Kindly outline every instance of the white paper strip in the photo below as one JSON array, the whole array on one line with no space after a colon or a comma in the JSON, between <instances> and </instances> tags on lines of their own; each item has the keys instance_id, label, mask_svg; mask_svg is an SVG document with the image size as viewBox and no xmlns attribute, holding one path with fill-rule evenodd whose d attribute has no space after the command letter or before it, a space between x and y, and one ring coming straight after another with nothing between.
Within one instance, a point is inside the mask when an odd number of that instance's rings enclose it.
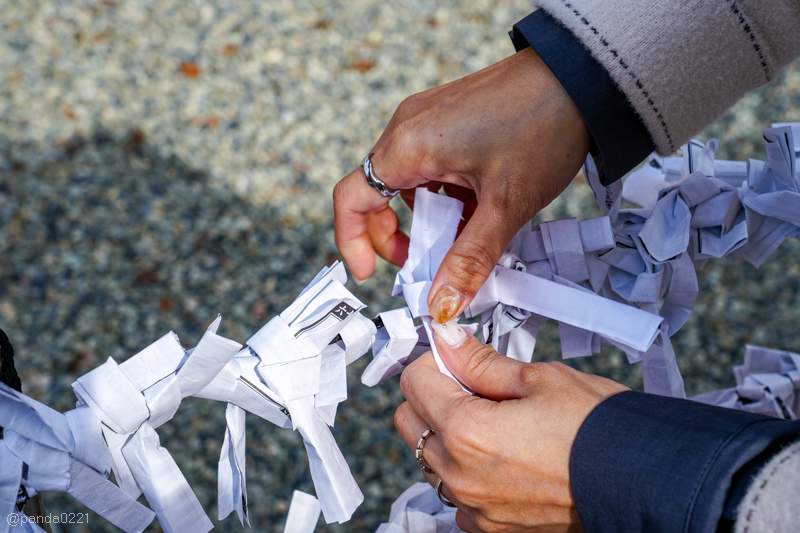
<instances>
[{"instance_id":1,"label":"white paper strip","mask_svg":"<svg viewBox=\"0 0 800 533\"><path fill-rule=\"evenodd\" d=\"M316 497L300 491L294 490L284 528L284 533L313 533L319 520L320 512L321 511L320 504Z\"/></svg>"}]
</instances>

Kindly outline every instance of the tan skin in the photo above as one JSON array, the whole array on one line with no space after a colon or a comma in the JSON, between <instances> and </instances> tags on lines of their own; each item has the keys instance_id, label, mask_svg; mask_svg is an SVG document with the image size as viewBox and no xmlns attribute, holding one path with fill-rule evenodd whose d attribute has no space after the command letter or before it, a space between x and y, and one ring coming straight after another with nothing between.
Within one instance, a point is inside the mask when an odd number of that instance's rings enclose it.
<instances>
[{"instance_id":1,"label":"tan skin","mask_svg":"<svg viewBox=\"0 0 800 533\"><path fill-rule=\"evenodd\" d=\"M412 204L414 188L424 186L437 190L442 184L446 193L465 201L465 225L433 282L429 304L437 310L440 289L447 286L458 301L443 308L444 314L431 313L442 323L460 314L477 292L517 231L565 188L576 175L588 152L590 136L579 112L559 82L530 47L472 75L410 97L400 105L372 151L374 172L391 188L404 190L403 197ZM356 280L366 280L373 272L376 254L399 267L405 262L409 238L399 230L398 219L387 200L367 185L362 168L358 168L342 179L334 188L335 229L336 243Z\"/></svg>"},{"instance_id":2,"label":"tan skin","mask_svg":"<svg viewBox=\"0 0 800 533\"><path fill-rule=\"evenodd\" d=\"M628 388L607 379L582 373L557 362L525 364L503 356L467 333L467 340L452 348L437 338L437 347L446 365L457 378L477 394L472 396L439 370L430 352L409 366L401 376L401 387L407 400L395 412L395 426L410 448L415 450L418 439L426 429L433 428L437 433L426 440L423 457L436 474L423 474L434 487L440 476L444 484L443 494L458 506L457 524L467 532L575 532L583 531L569 484L569 461L572 444L585 418L603 400Z\"/></svg>"},{"instance_id":3,"label":"tan skin","mask_svg":"<svg viewBox=\"0 0 800 533\"><path fill-rule=\"evenodd\" d=\"M479 289L518 230L567 187L586 158L591 136L573 102L541 59L529 48L467 77L410 97L401 104L372 151L373 170L390 188L401 189L403 198L412 207L414 188L441 189L466 203L461 231L433 281L428 303L433 317L443 323L461 314ZM472 396L439 371L429 352L405 370L400 384L408 401L398 408L395 421L398 430L412 450L426 428L437 430L425 446L425 460L437 473L425 477L433 486L441 476L445 495L458 505L457 523L466 531L581 531L581 527L570 489L568 464L572 443L584 419L603 399L626 388L603 378L583 374L558 363L523 364L504 357L471 337L455 349L436 339L446 365L461 380L479 394ZM406 261L409 242L387 200L368 185L360 167L343 178L334 189L336 243L356 280L366 280L374 270L376 254L399 267Z\"/></svg>"}]
</instances>

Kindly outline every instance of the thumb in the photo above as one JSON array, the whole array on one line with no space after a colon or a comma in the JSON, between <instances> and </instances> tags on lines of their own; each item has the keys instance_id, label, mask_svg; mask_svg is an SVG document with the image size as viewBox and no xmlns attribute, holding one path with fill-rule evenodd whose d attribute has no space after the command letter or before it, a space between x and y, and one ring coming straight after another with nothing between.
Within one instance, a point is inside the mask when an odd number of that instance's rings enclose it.
<instances>
[{"instance_id":1,"label":"thumb","mask_svg":"<svg viewBox=\"0 0 800 533\"><path fill-rule=\"evenodd\" d=\"M475 212L444 258L432 283L428 302L431 316L437 321L443 324L453 319L463 312L486 281L509 243L525 221L517 222L517 218L509 209L498 208L497 203L488 198L478 204Z\"/></svg>"},{"instance_id":2,"label":"thumb","mask_svg":"<svg viewBox=\"0 0 800 533\"><path fill-rule=\"evenodd\" d=\"M459 381L479 395L495 401L524 398L532 394L539 374L539 364L526 364L510 358L496 351L490 346L482 343L453 320L444 325L432 320L432 326L436 334L435 338L436 346L445 365Z\"/></svg>"}]
</instances>

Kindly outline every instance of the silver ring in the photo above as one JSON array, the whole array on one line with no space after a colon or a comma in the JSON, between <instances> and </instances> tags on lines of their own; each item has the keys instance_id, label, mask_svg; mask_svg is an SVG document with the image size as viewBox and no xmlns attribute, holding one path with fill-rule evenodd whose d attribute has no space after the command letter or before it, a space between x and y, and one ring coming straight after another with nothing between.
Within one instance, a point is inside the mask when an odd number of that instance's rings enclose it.
<instances>
[{"instance_id":1,"label":"silver ring","mask_svg":"<svg viewBox=\"0 0 800 533\"><path fill-rule=\"evenodd\" d=\"M436 433L433 429L427 429L420 438L416 447L415 456L419 467L423 472L431 474L435 473L425 462L423 456L423 451L427 438Z\"/></svg>"},{"instance_id":2,"label":"silver ring","mask_svg":"<svg viewBox=\"0 0 800 533\"><path fill-rule=\"evenodd\" d=\"M445 497L441 494L443 483L440 477L436 485L436 493L438 497L442 504L449 507L458 507L451 502Z\"/></svg>"},{"instance_id":3,"label":"silver ring","mask_svg":"<svg viewBox=\"0 0 800 533\"><path fill-rule=\"evenodd\" d=\"M400 189L391 189L381 180L375 175L370 158L375 153L369 153L364 159L361 166L364 172L368 184L384 197L391 198L397 195L400 191Z\"/></svg>"}]
</instances>

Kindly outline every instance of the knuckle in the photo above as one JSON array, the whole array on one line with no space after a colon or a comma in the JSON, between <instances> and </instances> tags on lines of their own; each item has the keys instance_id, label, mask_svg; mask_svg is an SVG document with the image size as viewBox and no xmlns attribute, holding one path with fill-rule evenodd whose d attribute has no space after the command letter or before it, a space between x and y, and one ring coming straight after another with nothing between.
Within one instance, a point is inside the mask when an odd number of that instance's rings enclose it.
<instances>
[{"instance_id":1,"label":"knuckle","mask_svg":"<svg viewBox=\"0 0 800 533\"><path fill-rule=\"evenodd\" d=\"M334 187L333 192L333 200L334 206L341 205L347 199L346 186L344 180L337 183Z\"/></svg>"},{"instance_id":2,"label":"knuckle","mask_svg":"<svg viewBox=\"0 0 800 533\"><path fill-rule=\"evenodd\" d=\"M417 366L416 361L404 369L402 373L400 379L400 388L405 398L408 398L412 390L415 379L414 376L417 371L418 366Z\"/></svg>"},{"instance_id":3,"label":"knuckle","mask_svg":"<svg viewBox=\"0 0 800 533\"><path fill-rule=\"evenodd\" d=\"M407 410L411 407L406 401L396 409L394 416L394 420L395 428L399 430L404 426L408 417Z\"/></svg>"},{"instance_id":4,"label":"knuckle","mask_svg":"<svg viewBox=\"0 0 800 533\"><path fill-rule=\"evenodd\" d=\"M410 382L411 378L410 375L411 371L407 367L402 373L400 379L400 388L402 393L405 398L407 398L410 387Z\"/></svg>"},{"instance_id":5,"label":"knuckle","mask_svg":"<svg viewBox=\"0 0 800 533\"><path fill-rule=\"evenodd\" d=\"M404 134L407 132L409 123L413 121L414 117L419 113L419 106L420 99L419 95L412 95L405 98L399 105L392 118L392 126L390 137L395 137L399 133Z\"/></svg>"},{"instance_id":6,"label":"knuckle","mask_svg":"<svg viewBox=\"0 0 800 533\"><path fill-rule=\"evenodd\" d=\"M439 431L437 434L441 439L441 444L444 449L447 450L448 455L455 457L460 457L463 446L461 442L461 438L458 436L454 436L449 432L442 428L440 423Z\"/></svg>"},{"instance_id":7,"label":"knuckle","mask_svg":"<svg viewBox=\"0 0 800 533\"><path fill-rule=\"evenodd\" d=\"M524 385L530 388L534 388L553 384L564 380L566 375L571 369L565 364L558 361L548 361L539 363L530 363L524 366L520 371L520 377Z\"/></svg>"},{"instance_id":8,"label":"knuckle","mask_svg":"<svg viewBox=\"0 0 800 533\"><path fill-rule=\"evenodd\" d=\"M424 93L416 93L406 97L400 104L397 111L399 113L412 112L416 111L418 106L425 98Z\"/></svg>"},{"instance_id":9,"label":"knuckle","mask_svg":"<svg viewBox=\"0 0 800 533\"><path fill-rule=\"evenodd\" d=\"M540 383L543 370L543 367L536 363L525 365L520 369L520 380L523 385L527 387L535 387Z\"/></svg>"},{"instance_id":10,"label":"knuckle","mask_svg":"<svg viewBox=\"0 0 800 533\"><path fill-rule=\"evenodd\" d=\"M451 456L458 456L459 452L462 447L461 440L461 431L450 431L450 428L458 427L454 424L450 425L449 418L440 422L438 425L438 430L437 434L441 440L441 444L444 449L446 449Z\"/></svg>"},{"instance_id":11,"label":"knuckle","mask_svg":"<svg viewBox=\"0 0 800 533\"><path fill-rule=\"evenodd\" d=\"M487 448L487 443L482 434L476 426L476 419L479 415L474 398L470 397L457 402L454 409L450 412L449 416L440 421L439 426L442 446L447 450L450 456L464 460L482 455Z\"/></svg>"},{"instance_id":12,"label":"knuckle","mask_svg":"<svg viewBox=\"0 0 800 533\"><path fill-rule=\"evenodd\" d=\"M546 382L551 380L560 375L565 367L562 363L555 361L550 361L546 362L530 363L521 367L519 371L522 384L528 387L534 388L541 385Z\"/></svg>"},{"instance_id":13,"label":"knuckle","mask_svg":"<svg viewBox=\"0 0 800 533\"><path fill-rule=\"evenodd\" d=\"M417 160L420 149L419 139L420 135L416 132L414 120L397 121L397 123L381 142L373 161L373 171L389 186L393 186L392 182L398 178L397 172L402 168L404 174L412 174L416 172L416 168L412 162Z\"/></svg>"},{"instance_id":14,"label":"knuckle","mask_svg":"<svg viewBox=\"0 0 800 533\"><path fill-rule=\"evenodd\" d=\"M384 133L379 143L381 153L385 155L389 153L405 157L415 154L425 154L426 140L429 134L431 108L429 104L427 95L420 93L407 97L400 103Z\"/></svg>"},{"instance_id":15,"label":"knuckle","mask_svg":"<svg viewBox=\"0 0 800 533\"><path fill-rule=\"evenodd\" d=\"M399 122L396 126L387 140L383 148L385 153L390 153L398 155L406 155L414 152L416 143L415 126L415 121L411 119L407 119Z\"/></svg>"}]
</instances>

